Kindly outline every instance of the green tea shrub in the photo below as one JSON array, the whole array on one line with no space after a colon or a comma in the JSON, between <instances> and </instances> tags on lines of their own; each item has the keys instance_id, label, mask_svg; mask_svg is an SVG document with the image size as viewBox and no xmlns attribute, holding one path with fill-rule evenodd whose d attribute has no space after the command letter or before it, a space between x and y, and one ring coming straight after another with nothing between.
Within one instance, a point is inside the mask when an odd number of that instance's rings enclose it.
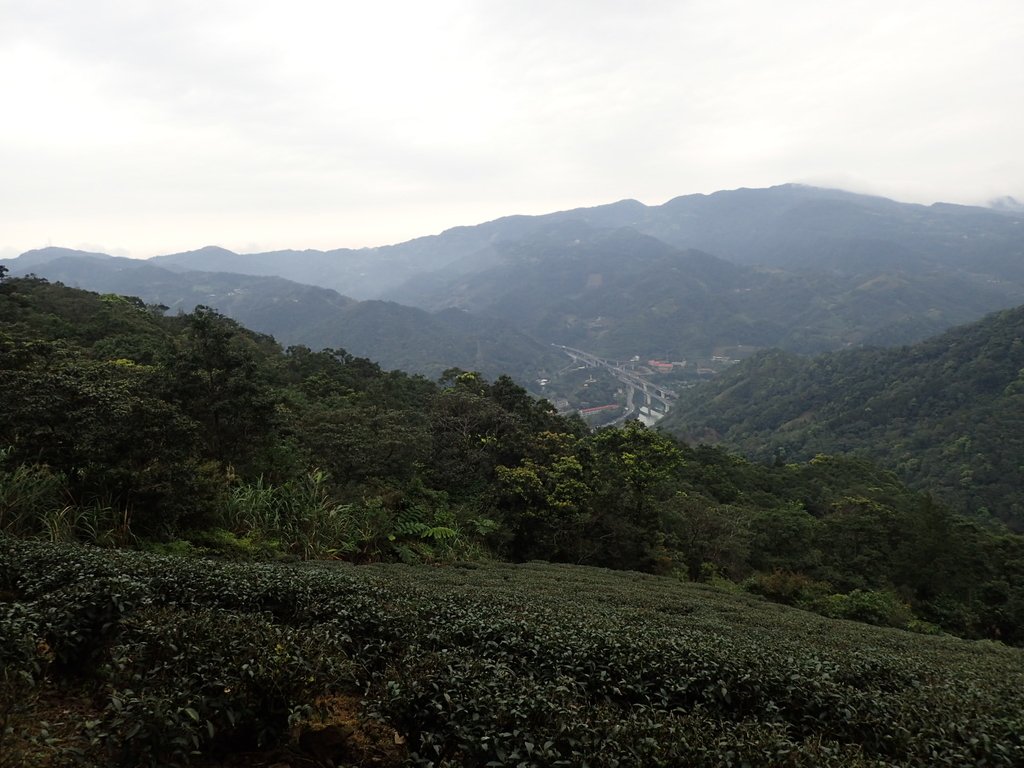
<instances>
[{"instance_id":1,"label":"green tea shrub","mask_svg":"<svg viewBox=\"0 0 1024 768\"><path fill-rule=\"evenodd\" d=\"M643 574L537 563L518 565L483 563L472 569L395 564L369 566L224 562L0 538L0 652L30 693L25 700L31 713L34 691L87 690L101 710L90 732L105 756L97 765L176 765L216 763L255 749L301 748L294 734L331 700L363 701L358 719L379 723L392 750L385 765L446 766L887 766L960 765L1013 766L1024 764L1024 653L1017 649L843 622L703 585ZM891 619L891 597L857 594L840 605Z\"/></svg>"},{"instance_id":2,"label":"green tea shrub","mask_svg":"<svg viewBox=\"0 0 1024 768\"><path fill-rule=\"evenodd\" d=\"M747 579L742 586L750 592L761 595L773 601L788 605L808 605L832 592L830 583L816 580L802 573L780 570L776 570L766 574L756 574Z\"/></svg>"},{"instance_id":3,"label":"green tea shrub","mask_svg":"<svg viewBox=\"0 0 1024 768\"><path fill-rule=\"evenodd\" d=\"M45 629L45 638L55 657L55 662L64 674L81 674L92 670L106 647L118 635L122 619L142 596L143 587L125 574L65 586L41 596L35 603L41 612Z\"/></svg>"},{"instance_id":4,"label":"green tea shrub","mask_svg":"<svg viewBox=\"0 0 1024 768\"><path fill-rule=\"evenodd\" d=\"M41 618L32 607L16 603L0 603L0 747L9 735L13 719L17 714L27 712L37 692L39 679L48 660L47 648L38 646L37 639L40 635Z\"/></svg>"},{"instance_id":5,"label":"green tea shrub","mask_svg":"<svg viewBox=\"0 0 1024 768\"><path fill-rule=\"evenodd\" d=\"M915 618L909 605L891 592L882 591L854 590L848 594L835 594L816 600L812 606L824 615L836 618L843 618L883 626L905 628Z\"/></svg>"}]
</instances>

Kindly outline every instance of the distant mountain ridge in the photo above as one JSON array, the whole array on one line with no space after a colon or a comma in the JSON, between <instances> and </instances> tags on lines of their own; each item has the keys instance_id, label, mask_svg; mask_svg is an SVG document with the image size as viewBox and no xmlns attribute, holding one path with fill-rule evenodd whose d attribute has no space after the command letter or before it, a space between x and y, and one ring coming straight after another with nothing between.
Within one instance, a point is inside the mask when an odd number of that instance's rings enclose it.
<instances>
[{"instance_id":1,"label":"distant mountain ridge","mask_svg":"<svg viewBox=\"0 0 1024 768\"><path fill-rule=\"evenodd\" d=\"M27 270L37 265L50 263L57 259L64 257L81 258L91 258L104 260L116 258L106 253L93 252L54 246L49 246L44 248L30 250L21 254L16 260L20 270ZM13 264L13 259L8 261Z\"/></svg>"},{"instance_id":2,"label":"distant mountain ridge","mask_svg":"<svg viewBox=\"0 0 1024 768\"><path fill-rule=\"evenodd\" d=\"M644 354L678 360L711 355L723 347L781 347L797 353L814 353L865 344L889 345L916 341L1024 299L1024 287L1009 283L997 285L937 270L918 274L896 269L851 276L822 271L756 268L731 262L698 250L677 248L631 228L601 229L577 220L553 222L530 238L495 245L496 260L472 273L437 273L412 279L389 295L393 300L434 311L451 306L506 321L538 339L582 348L621 359Z\"/></svg>"},{"instance_id":3,"label":"distant mountain ridge","mask_svg":"<svg viewBox=\"0 0 1024 768\"><path fill-rule=\"evenodd\" d=\"M284 345L303 344L314 349L341 347L353 354L373 359L386 368L398 368L435 377L448 368L457 367L477 370L494 377L511 370L521 377L536 376L546 366L558 361L551 349L496 321L475 320L469 323L452 312L431 313L421 309L379 301L357 301L326 288L306 285L272 276L257 276L218 272L169 270L147 261L55 248L37 250L7 262L13 277L33 272L54 281L90 290L136 296L151 304L161 304L173 311L190 312L197 305L210 306L259 332L270 334Z\"/></svg>"},{"instance_id":4,"label":"distant mountain ridge","mask_svg":"<svg viewBox=\"0 0 1024 768\"><path fill-rule=\"evenodd\" d=\"M56 259L72 252L56 249L31 252L10 264L23 272L34 270L55 278L97 290L128 293L171 306L206 303L286 343L340 346L388 365L433 372L448 366L481 367L484 373L509 372L523 382L556 366L550 344L567 344L614 357L653 356L677 359L713 354L725 347L778 347L804 354L864 345L892 345L912 342L1024 301L1024 217L1008 211L941 204L922 206L840 191L793 185L681 196L656 207L629 200L537 216L510 216L381 248L270 252L244 255L213 246L131 263L93 254L105 264L75 268ZM489 367L495 358L519 367L502 372ZM476 318L470 330L461 314L442 314L454 309ZM409 306L435 314L415 314Z\"/></svg>"},{"instance_id":5,"label":"distant mountain ridge","mask_svg":"<svg viewBox=\"0 0 1024 768\"><path fill-rule=\"evenodd\" d=\"M569 221L600 229L630 228L680 249L701 250L740 264L856 274L887 268L949 271L986 279L1024 283L1024 212L938 203L926 206L836 190L789 184L763 189L739 189L677 197L657 207L631 200L534 216L508 216L473 226L456 227L434 235L378 248L293 251L289 250L245 255L215 252L211 249L155 257L153 262L165 267L279 276L332 288L359 299L389 297L392 290L416 276L446 270L458 275L475 271L478 264L491 265L497 245L527 239L550 226Z\"/></svg>"}]
</instances>

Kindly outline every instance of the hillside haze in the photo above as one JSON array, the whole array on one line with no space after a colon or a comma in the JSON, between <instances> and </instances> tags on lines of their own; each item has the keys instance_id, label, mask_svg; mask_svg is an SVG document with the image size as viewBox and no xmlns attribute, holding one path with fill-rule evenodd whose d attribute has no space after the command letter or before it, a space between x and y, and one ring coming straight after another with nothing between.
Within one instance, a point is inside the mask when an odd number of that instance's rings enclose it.
<instances>
[{"instance_id":1,"label":"hillside haze","mask_svg":"<svg viewBox=\"0 0 1024 768\"><path fill-rule=\"evenodd\" d=\"M494 378L509 370L524 378L534 378L540 368L557 364L558 359L549 348L498 321L480 319L468 323L460 311L432 312L382 301L356 301L333 290L275 277L221 272L166 269L152 262L57 248L32 251L7 262L13 276L33 273L77 288L135 296L150 304L164 306L171 312L190 312L197 306L210 306L255 330L272 335L284 345L302 344L314 349L341 348L355 355L372 358L381 365L436 377L450 367L478 370Z\"/></svg>"},{"instance_id":2,"label":"hillside haze","mask_svg":"<svg viewBox=\"0 0 1024 768\"><path fill-rule=\"evenodd\" d=\"M333 288L356 298L383 298L433 311L455 307L510 323L543 344L572 344L614 357L700 357L728 347L780 347L797 353L813 353L853 346L907 344L1024 301L1024 218L1005 207L999 210L943 204L911 205L876 197L794 184L764 189L742 189L679 197L655 207L631 200L537 216L511 216L383 248L352 251L266 253L246 257L209 250L156 258L161 265L271 274Z\"/></svg>"},{"instance_id":3,"label":"hillside haze","mask_svg":"<svg viewBox=\"0 0 1024 768\"><path fill-rule=\"evenodd\" d=\"M896 270L847 275L827 271L770 269L735 264L700 250L682 250L630 228L598 229L578 221L563 221L525 239L494 246L498 261L469 274L419 276L391 294L396 301L433 310L454 307L505 320L541 340L582 347L620 359L635 355L679 358L708 356L721 347L779 347L803 354L865 344L894 344L917 340L1024 299L1020 285L966 280L948 271L908 272Z\"/></svg>"},{"instance_id":4,"label":"hillside haze","mask_svg":"<svg viewBox=\"0 0 1024 768\"><path fill-rule=\"evenodd\" d=\"M739 189L678 197L659 206L648 206L633 200L536 216L510 216L474 226L457 227L436 235L378 248L322 251L278 251L241 256L215 248L157 257L155 263L168 267L280 276L300 282L312 282L357 298L379 298L415 275L447 270L458 273L471 272L490 263L496 245L530 238L553 223L580 222L601 230L628 227L682 249L698 249L735 262L750 265L836 271L847 275L894 268L910 270L936 269L1013 283L1024 281L1024 214L1012 207L993 209L937 203L928 207L836 190L789 184L765 189Z\"/></svg>"},{"instance_id":5,"label":"hillside haze","mask_svg":"<svg viewBox=\"0 0 1024 768\"><path fill-rule=\"evenodd\" d=\"M32 272L91 289L132 294L179 309L205 303L286 343L343 347L393 366L434 374L452 366L510 373L524 383L559 367L549 345L570 344L611 357L702 358L727 349L778 347L804 355L854 346L907 344L1024 301L1024 219L1005 206L998 210L945 205L920 206L833 190L788 185L680 197L656 207L630 200L538 216L512 216L390 246L361 250L283 251L243 255L215 247L153 258L146 268L100 255L53 249L31 252L9 264L16 273ZM66 260L86 256L106 262L74 265ZM361 304L365 299L387 299L392 304ZM450 312L469 312L472 322Z\"/></svg>"}]
</instances>

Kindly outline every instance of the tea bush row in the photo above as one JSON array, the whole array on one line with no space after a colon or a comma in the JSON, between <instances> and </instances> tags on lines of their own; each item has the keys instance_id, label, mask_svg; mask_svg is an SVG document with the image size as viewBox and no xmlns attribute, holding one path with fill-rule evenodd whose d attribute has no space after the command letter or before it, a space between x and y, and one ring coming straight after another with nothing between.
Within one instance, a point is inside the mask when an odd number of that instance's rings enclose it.
<instances>
[{"instance_id":1,"label":"tea bush row","mask_svg":"<svg viewBox=\"0 0 1024 768\"><path fill-rule=\"evenodd\" d=\"M537 564L472 567L245 565L0 539L0 631L7 667L21 671L22 684L73 683L91 690L103 714L90 733L121 763L171 765L285 743L292 726L309 720L317 703L337 694L363 697L365 716L391 725L406 741L408 763L419 766L836 765L1018 765L1024 762L1024 652L990 644L916 635L832 620L706 587L638 574Z\"/></svg>"}]
</instances>

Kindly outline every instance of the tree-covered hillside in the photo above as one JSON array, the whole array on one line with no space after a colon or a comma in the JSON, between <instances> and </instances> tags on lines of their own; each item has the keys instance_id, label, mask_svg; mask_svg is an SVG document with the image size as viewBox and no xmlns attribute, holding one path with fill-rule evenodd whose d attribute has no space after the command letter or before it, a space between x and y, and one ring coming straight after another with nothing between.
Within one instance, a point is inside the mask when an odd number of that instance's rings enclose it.
<instances>
[{"instance_id":1,"label":"tree-covered hillside","mask_svg":"<svg viewBox=\"0 0 1024 768\"><path fill-rule=\"evenodd\" d=\"M762 269L738 265L704 252L679 249L629 228L601 229L566 220L515 241L494 244L497 256L471 273L418 279L389 295L397 301L433 310L457 306L475 315L498 318L539 340L578 347L605 356L627 359L636 355L674 360L706 358L727 347L778 347L804 355L869 343L887 345L915 341L1017 302L1024 290L941 271L916 272L893 265L862 273L840 274L833 271Z\"/></svg>"},{"instance_id":2,"label":"tree-covered hillside","mask_svg":"<svg viewBox=\"0 0 1024 768\"><path fill-rule=\"evenodd\" d=\"M1019 213L940 203L930 205L906 204L881 197L795 184L787 184L761 189L740 189L682 196L645 210L631 226L677 246L703 249L740 263L796 269L826 270L849 275L897 269L910 273L947 272L962 275L983 274L1001 281L1020 282L1024 277L1024 236Z\"/></svg>"},{"instance_id":3,"label":"tree-covered hillside","mask_svg":"<svg viewBox=\"0 0 1024 768\"><path fill-rule=\"evenodd\" d=\"M719 379L685 392L663 426L693 440L720 442L760 460L800 461L821 453L854 453L869 457L890 468L909 486L928 491L961 511L984 517L991 513L1019 529L1024 528L1024 465L1024 307L1017 307L912 346L886 350L865 348L806 359L776 351L762 353L740 364Z\"/></svg>"},{"instance_id":4,"label":"tree-covered hillside","mask_svg":"<svg viewBox=\"0 0 1024 768\"><path fill-rule=\"evenodd\" d=\"M506 373L523 383L551 376L561 366L548 345L565 344L615 358L705 359L735 348L777 347L804 355L863 345L907 344L1024 301L1024 219L1015 213L952 205L910 205L875 197L792 184L764 189L743 189L677 198L657 207L630 201L535 216L511 216L382 248L237 254L215 247L155 258L145 265L101 256L71 265L67 249L46 249L21 256L12 268L102 292L124 293L187 310L202 303L289 344L340 347L390 366L437 376L449 366L482 371L491 378ZM457 307L483 319L469 332L449 316L419 313L415 309L351 301L344 296L392 301L432 311Z\"/></svg>"},{"instance_id":5,"label":"tree-covered hillside","mask_svg":"<svg viewBox=\"0 0 1024 768\"><path fill-rule=\"evenodd\" d=\"M243 557L410 561L489 557L520 561L536 559L665 573L696 581L727 579L760 594L824 613L922 630L934 624L962 635L1024 640L1024 538L962 519L862 460L822 457L803 463L759 465L711 448L693 449L635 422L594 433L502 376L491 383L476 373L451 370L437 382L381 368L341 350L281 349L272 338L253 333L207 308L171 318L135 299L91 294L32 278L0 281L0 392L0 529L7 534Z\"/></svg>"},{"instance_id":6,"label":"tree-covered hillside","mask_svg":"<svg viewBox=\"0 0 1024 768\"><path fill-rule=\"evenodd\" d=\"M136 296L151 304L164 304L170 313L190 312L197 306L209 306L249 328L273 335L285 345L303 345L314 349L343 348L355 355L370 356L385 368L405 370L435 377L451 366L477 370L495 379L505 372L527 383L546 371L561 365L561 359L551 349L498 320L477 318L468 323L455 312L434 313L390 302L353 300L330 289L269 276L256 276L224 272L169 270L152 262L53 248L30 252L8 262L12 275L34 274L72 286L101 292Z\"/></svg>"}]
</instances>

